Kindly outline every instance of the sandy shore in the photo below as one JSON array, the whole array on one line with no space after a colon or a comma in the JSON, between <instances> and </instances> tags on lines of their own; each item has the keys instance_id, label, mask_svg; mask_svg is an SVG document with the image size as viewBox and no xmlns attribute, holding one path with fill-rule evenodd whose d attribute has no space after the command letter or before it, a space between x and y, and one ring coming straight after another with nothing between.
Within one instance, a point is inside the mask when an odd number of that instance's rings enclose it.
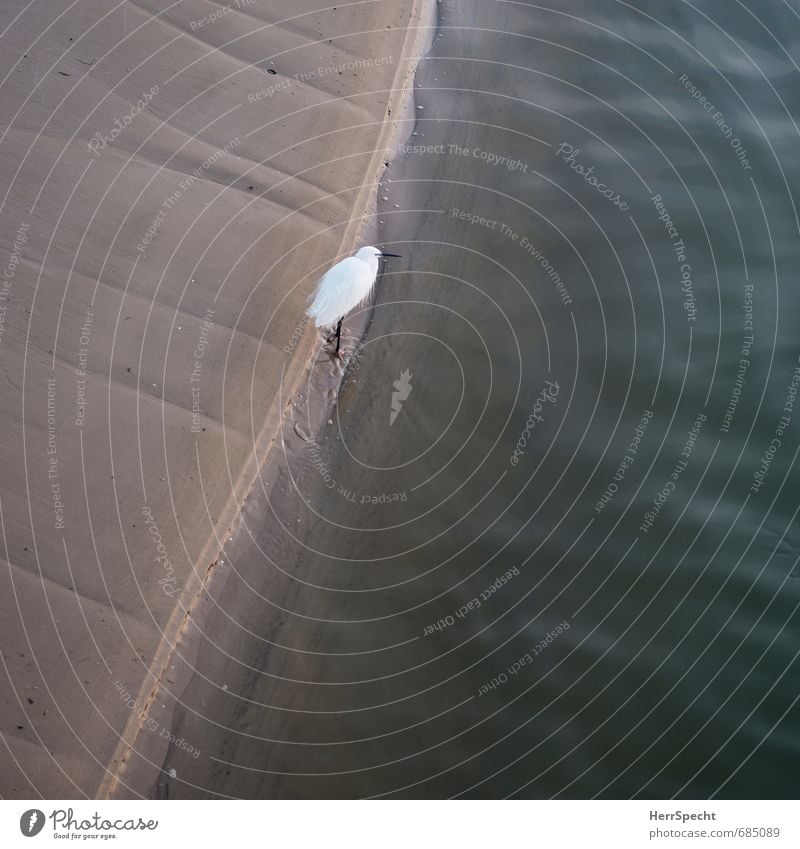
<instances>
[{"instance_id":1,"label":"sandy shore","mask_svg":"<svg viewBox=\"0 0 800 849\"><path fill-rule=\"evenodd\" d=\"M353 247L372 219L374 191L409 77L419 4L410 0L352 3L322 11L304 2L184 3L168 7L147 0L115 7L89 1L68 15L33 7L7 12L0 101L6 119L0 144L3 203L0 226L5 271L0 298L3 381L0 510L3 563L0 605L3 719L2 794L18 798L138 795L150 791L149 772L180 739L171 719L171 702L198 647L192 629L205 592L225 568L218 555L279 426L281 409L304 370L315 335L301 322L306 298L321 270Z\"/></svg>"}]
</instances>

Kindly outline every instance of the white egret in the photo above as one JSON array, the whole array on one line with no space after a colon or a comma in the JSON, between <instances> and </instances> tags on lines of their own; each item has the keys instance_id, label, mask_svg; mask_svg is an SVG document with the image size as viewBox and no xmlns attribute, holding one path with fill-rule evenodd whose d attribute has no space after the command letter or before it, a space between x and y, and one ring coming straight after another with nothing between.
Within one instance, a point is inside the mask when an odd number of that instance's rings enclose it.
<instances>
[{"instance_id":1,"label":"white egret","mask_svg":"<svg viewBox=\"0 0 800 849\"><path fill-rule=\"evenodd\" d=\"M337 340L335 356L339 356L342 320L350 311L364 302L370 295L376 281L380 257L399 257L400 255L383 252L372 246L367 246L360 249L354 256L346 258L335 265L321 277L313 296L313 300L306 314L315 320L316 328L336 326L336 336ZM328 341L332 341L332 335Z\"/></svg>"}]
</instances>

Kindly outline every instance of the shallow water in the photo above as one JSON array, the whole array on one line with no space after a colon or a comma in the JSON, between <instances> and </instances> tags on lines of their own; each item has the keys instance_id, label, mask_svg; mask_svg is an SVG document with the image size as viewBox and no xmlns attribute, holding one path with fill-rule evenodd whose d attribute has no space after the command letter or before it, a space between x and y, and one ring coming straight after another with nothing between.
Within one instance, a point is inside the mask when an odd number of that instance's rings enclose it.
<instances>
[{"instance_id":1,"label":"shallow water","mask_svg":"<svg viewBox=\"0 0 800 849\"><path fill-rule=\"evenodd\" d=\"M226 553L231 574L209 622L196 673L175 716L185 739L202 741L199 760L175 748L163 766L178 770L169 795L283 796L792 797L798 794L798 600L797 461L800 406L794 408L800 348L794 324L799 299L792 278L798 262L796 49L800 18L784 3L602 2L559 2L557 10L523 3L441 2L438 38L417 71L417 124L379 191L383 245L404 256L385 268L368 332L342 374L323 359L289 410L282 459L268 468L244 512L245 526Z\"/></svg>"}]
</instances>

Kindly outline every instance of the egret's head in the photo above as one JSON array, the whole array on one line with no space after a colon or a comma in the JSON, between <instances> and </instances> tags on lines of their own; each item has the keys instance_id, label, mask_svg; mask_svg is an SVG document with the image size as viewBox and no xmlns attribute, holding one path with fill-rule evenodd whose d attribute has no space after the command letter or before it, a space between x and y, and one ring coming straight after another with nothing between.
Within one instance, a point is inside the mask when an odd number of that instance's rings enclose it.
<instances>
[{"instance_id":1,"label":"egret's head","mask_svg":"<svg viewBox=\"0 0 800 849\"><path fill-rule=\"evenodd\" d=\"M382 252L381 250L373 246L367 246L362 248L356 253L356 257L366 261L371 261L383 257L400 257L400 255Z\"/></svg>"}]
</instances>

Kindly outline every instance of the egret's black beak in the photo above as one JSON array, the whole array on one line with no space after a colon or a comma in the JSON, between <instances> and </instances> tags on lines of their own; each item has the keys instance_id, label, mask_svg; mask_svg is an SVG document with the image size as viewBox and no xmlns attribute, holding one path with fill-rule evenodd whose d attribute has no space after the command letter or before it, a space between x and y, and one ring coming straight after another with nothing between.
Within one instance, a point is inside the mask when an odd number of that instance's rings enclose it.
<instances>
[{"instance_id":1,"label":"egret's black beak","mask_svg":"<svg viewBox=\"0 0 800 849\"><path fill-rule=\"evenodd\" d=\"M383 257L395 257L400 258L402 255L395 254L382 252L381 255Z\"/></svg>"}]
</instances>

